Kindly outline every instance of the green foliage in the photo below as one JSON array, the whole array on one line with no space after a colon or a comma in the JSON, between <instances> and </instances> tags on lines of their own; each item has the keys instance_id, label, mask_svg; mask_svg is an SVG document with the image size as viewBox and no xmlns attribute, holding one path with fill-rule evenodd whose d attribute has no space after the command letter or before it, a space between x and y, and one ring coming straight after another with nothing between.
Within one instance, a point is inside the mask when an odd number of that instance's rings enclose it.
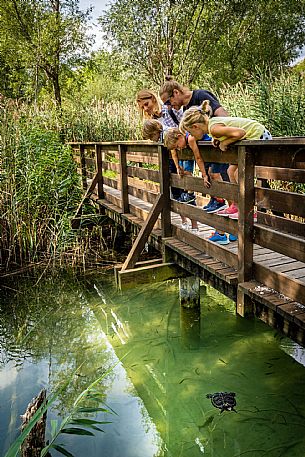
<instances>
[{"instance_id":1,"label":"green foliage","mask_svg":"<svg viewBox=\"0 0 305 457\"><path fill-rule=\"evenodd\" d=\"M264 124L271 132L273 136L305 136L304 114L305 110L305 77L290 70L285 70L276 78L269 73L259 73L246 84L239 83L231 86L227 85L220 89L218 94L222 104L228 109L229 113L233 115L253 118L258 120Z\"/></svg>"},{"instance_id":2,"label":"green foliage","mask_svg":"<svg viewBox=\"0 0 305 457\"><path fill-rule=\"evenodd\" d=\"M8 95L18 97L26 97L32 100L38 98L40 91L44 88L53 93L55 102L60 106L61 102L61 88L71 68L84 61L87 52L90 39L86 33L86 25L92 9L83 12L78 8L79 0L72 0L51 2L47 0L0 0L0 57L6 67L6 78L0 80L0 90Z\"/></svg>"},{"instance_id":3,"label":"green foliage","mask_svg":"<svg viewBox=\"0 0 305 457\"><path fill-rule=\"evenodd\" d=\"M259 0L253 3L246 0L211 0L204 2L196 2L192 0L161 0L157 2L150 0L116 0L99 20L108 43L112 48L127 55L130 67L135 74L144 73L151 83L159 84L163 79L165 74L174 74L181 82L198 84L208 73L213 79L215 84L219 85L224 82L235 83L248 77L258 67L262 70L271 69L274 73L291 62L298 55L298 48L304 45L305 39L305 0L281 0L271 1Z\"/></svg>"},{"instance_id":4,"label":"green foliage","mask_svg":"<svg viewBox=\"0 0 305 457\"><path fill-rule=\"evenodd\" d=\"M46 130L43 126L46 120L40 117L28 108L18 108L7 105L1 111L4 121L1 128L0 147L1 170L0 183L1 192L0 205L2 218L0 227L1 233L0 250L7 265L12 261L22 262L23 260L36 261L47 255L55 255L66 245L66 241L70 231L69 224L70 219L80 198L79 178L76 172L76 166L72 159L70 149L61 142L58 133L51 130Z\"/></svg>"}]
</instances>

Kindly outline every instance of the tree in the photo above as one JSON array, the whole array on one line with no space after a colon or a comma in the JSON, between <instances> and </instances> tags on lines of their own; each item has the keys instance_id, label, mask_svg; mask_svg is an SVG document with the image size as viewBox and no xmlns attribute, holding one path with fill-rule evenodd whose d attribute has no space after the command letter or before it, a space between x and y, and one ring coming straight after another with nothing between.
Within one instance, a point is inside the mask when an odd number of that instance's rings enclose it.
<instances>
[{"instance_id":1,"label":"tree","mask_svg":"<svg viewBox=\"0 0 305 457\"><path fill-rule=\"evenodd\" d=\"M99 20L105 34L105 38L112 48L127 53L129 63L134 69L144 71L151 81L158 84L162 81L166 73L173 73L179 80L189 83L196 82L202 73L208 73L222 81L235 82L245 77L257 67L279 69L286 65L297 55L298 49L305 41L305 0L257 0L253 2L245 0L117 0L104 14Z\"/></svg>"},{"instance_id":2,"label":"tree","mask_svg":"<svg viewBox=\"0 0 305 457\"><path fill-rule=\"evenodd\" d=\"M65 68L73 66L83 58L88 50L88 37L84 31L89 17L91 9L81 13L78 7L79 0L0 0L0 45L1 57L6 63L7 67L12 69L11 74L18 73L19 69L25 70L29 79L33 80L37 90L39 81L44 75L51 84L57 106L61 107L61 78Z\"/></svg>"}]
</instances>

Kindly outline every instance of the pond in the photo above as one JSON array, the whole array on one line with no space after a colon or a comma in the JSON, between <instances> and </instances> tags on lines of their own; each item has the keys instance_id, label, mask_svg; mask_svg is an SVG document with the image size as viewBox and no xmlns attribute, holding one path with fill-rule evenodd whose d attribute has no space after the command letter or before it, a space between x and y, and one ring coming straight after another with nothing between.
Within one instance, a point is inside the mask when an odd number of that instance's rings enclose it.
<instances>
[{"instance_id":1,"label":"pond","mask_svg":"<svg viewBox=\"0 0 305 457\"><path fill-rule=\"evenodd\" d=\"M104 422L97 425L103 432L88 428L95 436L61 433L55 441L74 456L139 457L198 457L204 455L210 457L303 457L305 445L305 350L257 320L247 320L234 315L234 303L210 287L203 286L201 292L201 312L181 309L179 305L179 282L175 281L137 288L125 293L116 292L111 274L95 274L81 279L65 274L56 278L18 281L18 292L13 290L17 285L2 289L0 323L0 455L4 455L19 434L20 418L30 401L45 387L49 394L56 391L56 399L47 412L47 439L51 441L51 429L74 410L74 403L80 393L96 380L100 380L81 403L81 407L92 406L92 401L99 401L99 411L82 413L84 418ZM221 411L213 406L207 394L223 391L236 393L236 411ZM62 455L58 451L50 449L52 457ZM65 388L58 387L69 381Z\"/></svg>"}]
</instances>

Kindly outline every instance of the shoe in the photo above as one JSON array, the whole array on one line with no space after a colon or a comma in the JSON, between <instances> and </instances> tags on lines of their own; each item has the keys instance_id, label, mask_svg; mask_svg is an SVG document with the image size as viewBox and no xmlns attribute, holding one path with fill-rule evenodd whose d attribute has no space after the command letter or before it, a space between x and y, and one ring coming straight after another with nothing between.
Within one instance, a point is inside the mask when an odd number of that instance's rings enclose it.
<instances>
[{"instance_id":1,"label":"shoe","mask_svg":"<svg viewBox=\"0 0 305 457\"><path fill-rule=\"evenodd\" d=\"M209 206L211 207L206 210L207 213L215 213L219 211L220 210L226 209L229 206L224 202L219 202L216 200L213 205Z\"/></svg>"},{"instance_id":2,"label":"shoe","mask_svg":"<svg viewBox=\"0 0 305 457\"><path fill-rule=\"evenodd\" d=\"M180 202L185 203L189 203L195 201L196 198L194 193L183 192L180 197L179 200Z\"/></svg>"},{"instance_id":3,"label":"shoe","mask_svg":"<svg viewBox=\"0 0 305 457\"><path fill-rule=\"evenodd\" d=\"M211 205L213 205L216 200L214 197L211 197L208 203L202 208L204 211L208 209Z\"/></svg>"},{"instance_id":4,"label":"shoe","mask_svg":"<svg viewBox=\"0 0 305 457\"><path fill-rule=\"evenodd\" d=\"M230 215L235 213L238 212L238 209L234 202L228 208L218 211L217 214L218 215L226 217L229 217Z\"/></svg>"},{"instance_id":5,"label":"shoe","mask_svg":"<svg viewBox=\"0 0 305 457\"><path fill-rule=\"evenodd\" d=\"M213 233L208 239L209 240L216 243L221 245L225 245L229 244L229 240L226 234L221 235L217 231Z\"/></svg>"},{"instance_id":6,"label":"shoe","mask_svg":"<svg viewBox=\"0 0 305 457\"><path fill-rule=\"evenodd\" d=\"M230 215L229 216L230 219L238 220L239 216L239 212L237 210L236 212Z\"/></svg>"},{"instance_id":7,"label":"shoe","mask_svg":"<svg viewBox=\"0 0 305 457\"><path fill-rule=\"evenodd\" d=\"M237 241L238 237L232 234L229 234L229 241L232 242Z\"/></svg>"},{"instance_id":8,"label":"shoe","mask_svg":"<svg viewBox=\"0 0 305 457\"><path fill-rule=\"evenodd\" d=\"M198 233L199 232L199 228L190 228L189 231L193 233Z\"/></svg>"},{"instance_id":9,"label":"shoe","mask_svg":"<svg viewBox=\"0 0 305 457\"><path fill-rule=\"evenodd\" d=\"M181 228L185 229L186 230L190 229L189 228L189 223L188 222L184 222L182 223L181 224Z\"/></svg>"}]
</instances>

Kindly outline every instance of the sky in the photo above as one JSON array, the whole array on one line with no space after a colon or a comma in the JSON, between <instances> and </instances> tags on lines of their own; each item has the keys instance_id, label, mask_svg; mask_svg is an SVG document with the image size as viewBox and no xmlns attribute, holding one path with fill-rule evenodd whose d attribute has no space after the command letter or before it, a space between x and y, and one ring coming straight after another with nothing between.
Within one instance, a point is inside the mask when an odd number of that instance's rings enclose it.
<instances>
[{"instance_id":1,"label":"sky","mask_svg":"<svg viewBox=\"0 0 305 457\"><path fill-rule=\"evenodd\" d=\"M99 49L101 44L102 38L102 34L100 30L99 29L97 18L101 15L103 11L107 9L107 4L111 3L110 2L109 0L81 0L79 1L80 9L84 10L91 6L93 7L93 10L91 14L92 16L92 31L95 36L96 36L95 40L95 44L93 46L93 50L95 50Z\"/></svg>"}]
</instances>

